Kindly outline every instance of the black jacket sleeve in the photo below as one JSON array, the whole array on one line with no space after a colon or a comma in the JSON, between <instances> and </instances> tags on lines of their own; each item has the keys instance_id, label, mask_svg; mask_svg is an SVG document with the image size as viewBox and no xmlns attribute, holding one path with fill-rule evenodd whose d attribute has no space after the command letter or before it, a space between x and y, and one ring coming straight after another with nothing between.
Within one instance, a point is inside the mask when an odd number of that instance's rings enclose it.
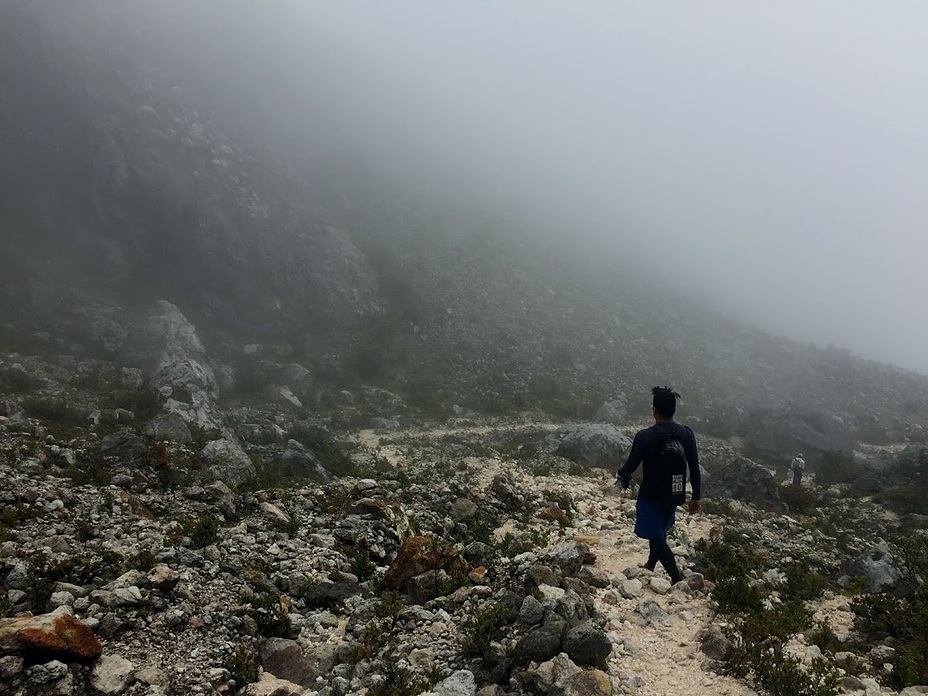
<instances>
[{"instance_id":1,"label":"black jacket sleeve","mask_svg":"<svg viewBox=\"0 0 928 696\"><path fill-rule=\"evenodd\" d=\"M616 474L617 479L629 479L641 463L645 452L645 439L640 431L634 436L633 444L625 463Z\"/></svg>"},{"instance_id":2,"label":"black jacket sleeve","mask_svg":"<svg viewBox=\"0 0 928 696\"><path fill-rule=\"evenodd\" d=\"M689 468L690 479L693 499L697 500L701 499L701 477L698 454L698 450L695 435L691 428L686 426L688 436L684 444L685 451Z\"/></svg>"}]
</instances>

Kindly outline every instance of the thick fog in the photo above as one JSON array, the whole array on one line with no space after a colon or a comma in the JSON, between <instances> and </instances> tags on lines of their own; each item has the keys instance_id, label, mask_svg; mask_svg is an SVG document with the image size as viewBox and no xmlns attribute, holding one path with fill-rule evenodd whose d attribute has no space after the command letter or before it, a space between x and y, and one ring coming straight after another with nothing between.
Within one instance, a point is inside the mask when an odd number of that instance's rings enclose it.
<instances>
[{"instance_id":1,"label":"thick fog","mask_svg":"<svg viewBox=\"0 0 928 696\"><path fill-rule=\"evenodd\" d=\"M688 292L762 326L804 340L841 345L865 355L923 369L928 368L928 82L928 5L921 2L822 2L810 4L703 2L698 4L617 2L419 2L316 3L305 9L307 21L427 90L534 142L571 183L598 199L590 217L577 210L576 224L625 240L631 234L640 269L673 274ZM581 230L565 230L571 240Z\"/></svg>"},{"instance_id":2,"label":"thick fog","mask_svg":"<svg viewBox=\"0 0 928 696\"><path fill-rule=\"evenodd\" d=\"M617 274L634 271L685 291L691 298L760 327L801 340L846 347L859 355L928 370L928 72L928 6L924 2L682 3L449 0L218 2L135 3L131 21L160 40L147 44L125 28L96 27L102 45L119 35L125 50L168 52L178 69L199 74L215 98L243 123L260 123L295 156L326 150L369 160L415 191L489 208L600 259L614 253Z\"/></svg>"}]
</instances>

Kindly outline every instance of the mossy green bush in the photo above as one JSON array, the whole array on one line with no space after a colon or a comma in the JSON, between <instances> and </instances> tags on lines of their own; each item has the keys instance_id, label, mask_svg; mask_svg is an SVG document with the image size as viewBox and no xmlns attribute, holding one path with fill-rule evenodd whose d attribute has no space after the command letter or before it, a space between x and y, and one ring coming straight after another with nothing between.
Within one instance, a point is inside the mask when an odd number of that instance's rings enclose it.
<instances>
[{"instance_id":1,"label":"mossy green bush","mask_svg":"<svg viewBox=\"0 0 928 696\"><path fill-rule=\"evenodd\" d=\"M461 625L460 634L461 647L464 655L468 657L482 657L488 652L491 642L500 640L505 634L506 627L510 625L513 619L513 613L509 607L501 603L495 603L482 608L476 604L471 606Z\"/></svg>"},{"instance_id":2,"label":"mossy green bush","mask_svg":"<svg viewBox=\"0 0 928 696\"><path fill-rule=\"evenodd\" d=\"M823 590L822 577L798 563L788 566L784 570L787 580L780 592L780 603L775 603L765 585L752 578L752 571L760 574L767 566L765 557L749 546L747 540L728 530L696 543L698 565L715 586L711 593L719 613L728 616L730 622L724 631L734 647L727 664L728 669L737 676L751 680L771 696L832 696L837 693L837 670L826 661L819 658L807 667L785 649L792 637L813 625L811 613L804 602L820 595Z\"/></svg>"},{"instance_id":3,"label":"mossy green bush","mask_svg":"<svg viewBox=\"0 0 928 696\"><path fill-rule=\"evenodd\" d=\"M239 689L250 683L256 682L258 678L259 667L258 656L253 646L249 644L239 644L225 662L225 666Z\"/></svg>"}]
</instances>

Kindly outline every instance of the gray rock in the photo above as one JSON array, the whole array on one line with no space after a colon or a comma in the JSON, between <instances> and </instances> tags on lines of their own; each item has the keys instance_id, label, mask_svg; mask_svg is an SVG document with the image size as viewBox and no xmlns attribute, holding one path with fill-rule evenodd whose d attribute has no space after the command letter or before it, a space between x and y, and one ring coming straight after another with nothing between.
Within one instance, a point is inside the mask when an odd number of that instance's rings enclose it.
<instances>
[{"instance_id":1,"label":"gray rock","mask_svg":"<svg viewBox=\"0 0 928 696\"><path fill-rule=\"evenodd\" d=\"M45 684L59 679L65 676L68 672L68 668L66 664L58 660L54 660L48 663L35 665L27 669L27 677L30 682L34 684Z\"/></svg>"},{"instance_id":2,"label":"gray rock","mask_svg":"<svg viewBox=\"0 0 928 696\"><path fill-rule=\"evenodd\" d=\"M332 480L332 475L323 465L316 455L296 440L290 439L277 460L279 466L291 475L296 474L312 480L322 482Z\"/></svg>"},{"instance_id":3,"label":"gray rock","mask_svg":"<svg viewBox=\"0 0 928 696\"><path fill-rule=\"evenodd\" d=\"M602 589L610 587L611 582L607 573L600 568L590 565L584 565L578 573L578 578L590 586Z\"/></svg>"},{"instance_id":4,"label":"gray rock","mask_svg":"<svg viewBox=\"0 0 928 696\"><path fill-rule=\"evenodd\" d=\"M740 457L721 469L713 477L711 496L737 499L767 509L778 509L782 507L779 484L774 476L764 467L746 458Z\"/></svg>"},{"instance_id":5,"label":"gray rock","mask_svg":"<svg viewBox=\"0 0 928 696\"><path fill-rule=\"evenodd\" d=\"M102 456L123 466L134 468L146 467L150 462L150 456L147 444L140 436L130 430L123 430L106 436L101 440L100 451Z\"/></svg>"},{"instance_id":6,"label":"gray rock","mask_svg":"<svg viewBox=\"0 0 928 696\"><path fill-rule=\"evenodd\" d=\"M624 421L627 415L627 404L624 395L617 399L603 403L599 408L594 416L593 421L600 423L607 423L615 425L621 425Z\"/></svg>"},{"instance_id":7,"label":"gray rock","mask_svg":"<svg viewBox=\"0 0 928 696\"><path fill-rule=\"evenodd\" d=\"M560 652L563 637L567 627L567 621L555 620L532 629L520 640L515 649L515 658L521 662L543 662L552 658Z\"/></svg>"},{"instance_id":8,"label":"gray rock","mask_svg":"<svg viewBox=\"0 0 928 696\"><path fill-rule=\"evenodd\" d=\"M656 602L652 600L646 600L637 605L636 612L642 616L648 624L670 625L671 621L669 616L665 610Z\"/></svg>"},{"instance_id":9,"label":"gray rock","mask_svg":"<svg viewBox=\"0 0 928 696\"><path fill-rule=\"evenodd\" d=\"M892 591L903 578L903 574L895 565L890 548L885 541L881 540L856 558L844 563L843 570L847 575L864 577L868 582L868 592L873 593Z\"/></svg>"},{"instance_id":10,"label":"gray rock","mask_svg":"<svg viewBox=\"0 0 928 696\"><path fill-rule=\"evenodd\" d=\"M726 660L732 652L734 646L728 638L724 636L719 627L715 625L711 625L703 628L696 634L696 639L700 644L700 648L706 655L712 659L722 661Z\"/></svg>"},{"instance_id":11,"label":"gray rock","mask_svg":"<svg viewBox=\"0 0 928 696\"><path fill-rule=\"evenodd\" d=\"M563 576L574 576L581 570L585 559L590 552L589 546L584 543L567 540L559 543L546 552L544 560L559 570Z\"/></svg>"},{"instance_id":12,"label":"gray rock","mask_svg":"<svg viewBox=\"0 0 928 696\"><path fill-rule=\"evenodd\" d=\"M650 579L649 584L652 590L658 594L667 594L671 589L671 582L665 578L657 576L655 576Z\"/></svg>"},{"instance_id":13,"label":"gray rock","mask_svg":"<svg viewBox=\"0 0 928 696\"><path fill-rule=\"evenodd\" d=\"M477 692L475 678L474 674L468 670L459 670L434 686L432 690L437 696L475 696Z\"/></svg>"},{"instance_id":14,"label":"gray rock","mask_svg":"<svg viewBox=\"0 0 928 696\"><path fill-rule=\"evenodd\" d=\"M834 661L837 666L846 669L853 668L857 663L857 656L855 653L846 651L835 652Z\"/></svg>"},{"instance_id":15,"label":"gray rock","mask_svg":"<svg viewBox=\"0 0 928 696\"><path fill-rule=\"evenodd\" d=\"M612 650L612 644L602 628L590 621L586 621L570 629L565 636L563 643L563 649L575 664L593 667L604 667L607 659Z\"/></svg>"},{"instance_id":16,"label":"gray rock","mask_svg":"<svg viewBox=\"0 0 928 696\"><path fill-rule=\"evenodd\" d=\"M541 602L531 595L527 595L522 602L519 613L519 617L522 622L528 625L535 625L541 622L544 616L544 607Z\"/></svg>"},{"instance_id":17,"label":"gray rock","mask_svg":"<svg viewBox=\"0 0 928 696\"><path fill-rule=\"evenodd\" d=\"M21 673L24 667L25 662L23 658L15 655L7 655L0 658L0 678L5 679L11 679Z\"/></svg>"},{"instance_id":18,"label":"gray rock","mask_svg":"<svg viewBox=\"0 0 928 696\"><path fill-rule=\"evenodd\" d=\"M261 650L261 664L265 671L281 679L305 686L310 685L316 678L311 662L304 656L299 644L295 641L281 638L272 638L267 640Z\"/></svg>"},{"instance_id":19,"label":"gray rock","mask_svg":"<svg viewBox=\"0 0 928 696\"><path fill-rule=\"evenodd\" d=\"M160 300L144 321L138 323L129 331L122 358L126 362L141 369L151 380L153 386L168 398L164 404L164 410L180 415L188 425L195 426L209 433L218 434L222 429L222 415L217 403L218 387L215 376L207 361L205 351L194 327L174 304Z\"/></svg>"},{"instance_id":20,"label":"gray rock","mask_svg":"<svg viewBox=\"0 0 928 696\"><path fill-rule=\"evenodd\" d=\"M94 689L104 696L115 696L124 692L129 683L134 671L134 666L129 660L117 655L104 654L95 665L91 675L91 684Z\"/></svg>"},{"instance_id":21,"label":"gray rock","mask_svg":"<svg viewBox=\"0 0 928 696\"><path fill-rule=\"evenodd\" d=\"M775 411L767 410L750 413L744 421L748 430L745 436L746 443L770 456L782 458L794 456L798 452L853 451L854 443L851 427L843 420L833 413L798 407L792 407L785 410Z\"/></svg>"},{"instance_id":22,"label":"gray rock","mask_svg":"<svg viewBox=\"0 0 928 696\"><path fill-rule=\"evenodd\" d=\"M18 562L13 564L4 582L4 586L8 589L23 590L28 584L30 575L28 565L23 562Z\"/></svg>"},{"instance_id":23,"label":"gray rock","mask_svg":"<svg viewBox=\"0 0 928 696\"><path fill-rule=\"evenodd\" d=\"M304 366L294 363L286 365L282 370L283 379L293 392L304 404L308 403L312 400L315 383L310 372Z\"/></svg>"},{"instance_id":24,"label":"gray rock","mask_svg":"<svg viewBox=\"0 0 928 696\"><path fill-rule=\"evenodd\" d=\"M627 599L633 599L641 597L644 592L642 581L637 578L623 581L618 588L622 596Z\"/></svg>"},{"instance_id":25,"label":"gray rock","mask_svg":"<svg viewBox=\"0 0 928 696\"><path fill-rule=\"evenodd\" d=\"M567 459L590 466L604 467L613 470L618 468L631 447L631 441L610 424L598 423L587 423L566 426L547 436L545 444L557 454Z\"/></svg>"},{"instance_id":26,"label":"gray rock","mask_svg":"<svg viewBox=\"0 0 928 696\"><path fill-rule=\"evenodd\" d=\"M895 654L895 649L890 646L884 645L878 645L871 649L869 654L872 660L877 663L890 662Z\"/></svg>"},{"instance_id":27,"label":"gray rock","mask_svg":"<svg viewBox=\"0 0 928 696\"><path fill-rule=\"evenodd\" d=\"M843 676L838 681L838 685L844 692L849 693L860 691L861 692L865 691L866 687L862 680L854 676Z\"/></svg>"},{"instance_id":28,"label":"gray rock","mask_svg":"<svg viewBox=\"0 0 928 696\"><path fill-rule=\"evenodd\" d=\"M573 625L589 618L590 614L586 603L578 593L571 589L564 592L556 601L555 599L553 608L555 613Z\"/></svg>"},{"instance_id":29,"label":"gray rock","mask_svg":"<svg viewBox=\"0 0 928 696\"><path fill-rule=\"evenodd\" d=\"M536 669L527 671L517 678L523 691L533 693L562 694L569 679L576 674L581 673L582 669L572 662L566 653L561 652L552 659L539 664Z\"/></svg>"},{"instance_id":30,"label":"gray rock","mask_svg":"<svg viewBox=\"0 0 928 696\"><path fill-rule=\"evenodd\" d=\"M151 420L143 427L143 434L157 440L165 440L178 443L185 444L192 442L192 436L189 428L183 417L177 413L166 413Z\"/></svg>"},{"instance_id":31,"label":"gray rock","mask_svg":"<svg viewBox=\"0 0 928 696\"><path fill-rule=\"evenodd\" d=\"M289 386L285 385L279 387L275 390L275 394L279 403L285 404L299 409L303 407L301 400L293 393Z\"/></svg>"},{"instance_id":32,"label":"gray rock","mask_svg":"<svg viewBox=\"0 0 928 696\"><path fill-rule=\"evenodd\" d=\"M235 484L253 475L255 471L252 461L239 445L229 440L222 439L211 441L204 446L200 453L201 465L208 475L227 484Z\"/></svg>"}]
</instances>

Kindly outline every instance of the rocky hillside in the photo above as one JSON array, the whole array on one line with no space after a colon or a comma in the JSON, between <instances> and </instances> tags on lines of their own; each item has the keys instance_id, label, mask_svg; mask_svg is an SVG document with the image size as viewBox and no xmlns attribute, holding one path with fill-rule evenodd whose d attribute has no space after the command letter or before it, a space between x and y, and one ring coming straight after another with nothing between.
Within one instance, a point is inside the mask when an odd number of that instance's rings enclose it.
<instances>
[{"instance_id":1,"label":"rocky hillside","mask_svg":"<svg viewBox=\"0 0 928 696\"><path fill-rule=\"evenodd\" d=\"M345 164L355 156L285 151L251 110L235 106L208 69L183 71L140 25L127 41L126 17L112 3L96 2L62 8L46 3L5 3L0 28L0 82L5 101L0 116L0 219L4 249L0 259L0 346L9 350L112 358L125 353L125 338L154 303L166 298L197 323L219 376L252 371L241 359L242 344L262 344L284 362L299 363L332 393L365 385L397 392L419 416L446 417L455 405L498 414L537 409L559 417L590 418L603 401L621 401L630 413L646 415L645 391L654 383L672 383L685 394L687 416L715 434L750 436L760 454L782 456L798 446L817 451L848 450L853 442L924 441L928 405L928 379L853 357L845 351L802 346L728 321L657 286L629 259L610 260L539 233L531 223L448 202L448 198L415 196L379 171ZM343 105L317 70L308 74L320 84L312 105L320 115L305 140L318 143L338 120L323 104Z\"/></svg>"},{"instance_id":2,"label":"rocky hillside","mask_svg":"<svg viewBox=\"0 0 928 696\"><path fill-rule=\"evenodd\" d=\"M306 371L263 358L252 378L265 387L235 401L221 399L222 374L211 369L196 331L175 308L165 302L127 340L126 364L86 358L5 355L0 363L7 390L0 417L0 612L0 691L19 696L162 696L167 694L342 695L688 694L696 683L707 693L746 696L761 687L774 694L916 694L928 676L924 655L924 568L925 489L928 449L915 457L915 469L890 447L883 454L904 478L876 499L845 483L789 487L763 466L743 458L740 441L701 436L702 461L708 472L706 514L679 520L671 541L686 578L672 587L661 572L642 570L647 545L632 534L634 503L612 484L612 470L629 448L634 422L569 425L493 420L464 411L440 428L389 417L406 407L395 394L368 389L342 393L326 419L298 405L314 391ZM364 410L379 414L376 431L339 427ZM753 649L758 631L779 660L771 666Z\"/></svg>"}]
</instances>

